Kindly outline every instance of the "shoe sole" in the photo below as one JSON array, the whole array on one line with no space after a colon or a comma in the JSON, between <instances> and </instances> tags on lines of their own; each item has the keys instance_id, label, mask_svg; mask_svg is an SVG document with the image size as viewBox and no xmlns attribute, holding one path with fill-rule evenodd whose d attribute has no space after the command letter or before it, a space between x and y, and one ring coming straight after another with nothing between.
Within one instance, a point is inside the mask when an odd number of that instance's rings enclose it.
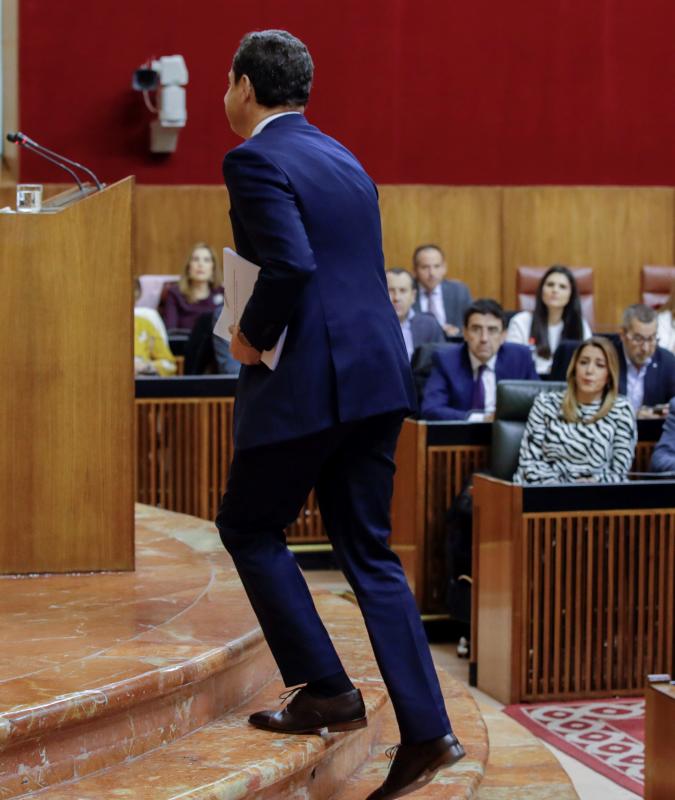
<instances>
[{"instance_id":1,"label":"shoe sole","mask_svg":"<svg viewBox=\"0 0 675 800\"><path fill-rule=\"evenodd\" d=\"M441 760L430 766L420 775L418 779L394 793L383 795L386 800L395 800L420 789L429 784L440 770L449 768L453 766L465 757L466 753L462 751L461 755L454 757L450 760Z\"/></svg>"},{"instance_id":2,"label":"shoe sole","mask_svg":"<svg viewBox=\"0 0 675 800\"><path fill-rule=\"evenodd\" d=\"M312 734L321 735L322 731L335 732L344 732L363 728L368 726L367 718L364 717L359 719L342 722L337 722L318 727L298 729L288 729L252 722L249 718L249 723L255 727L260 729L277 733L304 735Z\"/></svg>"}]
</instances>

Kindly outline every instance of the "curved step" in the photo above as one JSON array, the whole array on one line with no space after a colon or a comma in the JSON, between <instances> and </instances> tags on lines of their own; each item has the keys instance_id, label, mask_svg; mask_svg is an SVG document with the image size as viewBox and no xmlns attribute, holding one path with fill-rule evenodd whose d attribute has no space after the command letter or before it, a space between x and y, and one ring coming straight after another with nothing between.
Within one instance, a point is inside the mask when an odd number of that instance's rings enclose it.
<instances>
[{"instance_id":1,"label":"curved step","mask_svg":"<svg viewBox=\"0 0 675 800\"><path fill-rule=\"evenodd\" d=\"M313 596L318 609L354 682L363 692L369 720L368 727L353 732L315 736L285 736L258 730L248 724L247 717L254 710L279 705L279 693L285 688L276 680L245 705L183 737L126 762L40 792L38 797L50 800L100 800L104 798L131 798L141 800L238 800L244 798L297 798L321 800L336 790L369 755L371 747L379 740L382 712L388 705L386 692L374 662L360 614L354 604L334 595L319 592Z\"/></svg>"},{"instance_id":2,"label":"curved step","mask_svg":"<svg viewBox=\"0 0 675 800\"><path fill-rule=\"evenodd\" d=\"M379 733L379 713L387 698L380 687L358 684L364 693L369 721L369 726L356 732L310 736L283 736L255 729L247 724L247 717L252 711L279 704L278 694L284 687L275 681L269 689L264 690L255 701L185 737L133 760L74 782L66 783L38 794L45 800L100 800L104 798L131 798L138 800L240 800L246 798L282 798L286 797L323 798L339 787L368 754L373 740Z\"/></svg>"},{"instance_id":3,"label":"curved step","mask_svg":"<svg viewBox=\"0 0 675 800\"><path fill-rule=\"evenodd\" d=\"M212 526L198 519L137 506L137 565L134 573L41 576L2 579L3 611L0 634L9 656L0 660L0 797L10 798L86 774L123 761L181 737L242 703L270 681L277 671L234 569Z\"/></svg>"},{"instance_id":4,"label":"curved step","mask_svg":"<svg viewBox=\"0 0 675 800\"><path fill-rule=\"evenodd\" d=\"M440 680L453 729L466 751L467 756L450 769L439 771L433 781L426 786L419 789L411 796L418 800L457 800L476 797L487 765L489 750L487 727L473 698L466 686L439 669ZM330 800L361 800L383 783L387 775L390 763L385 750L398 743L398 730L392 708L389 706L383 718L383 727L380 744L373 748L371 759L349 778L342 787L331 796Z\"/></svg>"},{"instance_id":5,"label":"curved step","mask_svg":"<svg viewBox=\"0 0 675 800\"><path fill-rule=\"evenodd\" d=\"M0 621L0 635L10 643L12 657L0 658L0 796L79 800L126 797L135 800L237 800L241 798L324 800L328 797L360 799L385 778L384 747L397 743L398 733L360 613L353 604L333 594L315 593L315 603L352 679L363 691L370 719L367 729L323 736L283 736L254 729L246 721L250 712L277 702L280 681L265 685L276 671L237 577L211 524L181 515L137 507L137 572L111 575L50 576L1 583L9 614ZM442 797L471 797L480 778L487 754L485 728L463 686L444 675L442 683L447 703L469 757L431 784L446 787ZM366 783L349 778L374 752L375 758L365 767ZM38 608L35 597L49 598Z\"/></svg>"}]
</instances>

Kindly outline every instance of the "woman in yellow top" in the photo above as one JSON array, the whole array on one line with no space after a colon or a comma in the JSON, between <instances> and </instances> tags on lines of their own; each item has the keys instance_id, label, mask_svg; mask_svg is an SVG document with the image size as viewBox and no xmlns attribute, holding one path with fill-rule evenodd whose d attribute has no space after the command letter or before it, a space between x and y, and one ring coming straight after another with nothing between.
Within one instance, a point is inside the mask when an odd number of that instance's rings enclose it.
<instances>
[{"instance_id":1,"label":"woman in yellow top","mask_svg":"<svg viewBox=\"0 0 675 800\"><path fill-rule=\"evenodd\" d=\"M175 359L161 333L147 317L134 314L134 367L135 375L151 375L170 376L176 374L177 368ZM135 283L135 294L137 300L140 295L140 282L136 278Z\"/></svg>"}]
</instances>

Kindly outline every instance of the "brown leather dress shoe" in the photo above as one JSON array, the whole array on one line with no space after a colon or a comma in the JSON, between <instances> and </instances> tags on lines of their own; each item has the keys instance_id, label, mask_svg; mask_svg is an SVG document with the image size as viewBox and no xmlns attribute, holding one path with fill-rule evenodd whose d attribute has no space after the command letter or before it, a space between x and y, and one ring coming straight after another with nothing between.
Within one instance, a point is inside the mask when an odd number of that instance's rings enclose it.
<instances>
[{"instance_id":1,"label":"brown leather dress shoe","mask_svg":"<svg viewBox=\"0 0 675 800\"><path fill-rule=\"evenodd\" d=\"M296 691L295 696L286 707L278 711L266 710L255 713L249 717L249 722L258 728L278 732L301 734L320 733L324 728L331 732L354 730L367 726L366 712L361 693L357 688L333 697L324 698L311 696L303 686Z\"/></svg>"},{"instance_id":2,"label":"brown leather dress shoe","mask_svg":"<svg viewBox=\"0 0 675 800\"><path fill-rule=\"evenodd\" d=\"M440 738L416 744L398 746L390 767L389 773L383 785L368 796L367 800L393 800L415 791L431 781L438 770L450 767L465 756L465 751L454 735L450 734Z\"/></svg>"}]
</instances>

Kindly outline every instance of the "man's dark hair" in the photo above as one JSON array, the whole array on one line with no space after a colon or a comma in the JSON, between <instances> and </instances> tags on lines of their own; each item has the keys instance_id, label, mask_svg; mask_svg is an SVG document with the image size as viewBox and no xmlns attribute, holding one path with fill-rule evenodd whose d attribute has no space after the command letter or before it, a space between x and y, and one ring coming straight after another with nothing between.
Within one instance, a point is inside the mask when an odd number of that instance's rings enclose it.
<instances>
[{"instance_id":1,"label":"man's dark hair","mask_svg":"<svg viewBox=\"0 0 675 800\"><path fill-rule=\"evenodd\" d=\"M413 266L416 266L418 257L421 252L428 249L432 249L439 252L443 261L445 261L445 255L441 247L437 245L432 243L428 243L417 246L414 251L412 259Z\"/></svg>"},{"instance_id":2,"label":"man's dark hair","mask_svg":"<svg viewBox=\"0 0 675 800\"><path fill-rule=\"evenodd\" d=\"M415 283L415 279L409 271L404 268L400 267L393 267L386 269L386 274L399 275L404 274L408 276L411 284L411 288L416 288Z\"/></svg>"},{"instance_id":3,"label":"man's dark hair","mask_svg":"<svg viewBox=\"0 0 675 800\"><path fill-rule=\"evenodd\" d=\"M496 300L488 298L483 298L473 301L469 306L464 313L463 321L464 327L467 327L471 315L476 314L489 314L500 320L503 330L506 326L506 315L501 305Z\"/></svg>"},{"instance_id":4,"label":"man's dark hair","mask_svg":"<svg viewBox=\"0 0 675 800\"><path fill-rule=\"evenodd\" d=\"M253 31L244 36L234 57L232 67L236 83L246 74L254 88L257 102L265 107L288 106L305 106L308 102L313 76L313 64L310 54L303 42L284 30Z\"/></svg>"}]
</instances>

